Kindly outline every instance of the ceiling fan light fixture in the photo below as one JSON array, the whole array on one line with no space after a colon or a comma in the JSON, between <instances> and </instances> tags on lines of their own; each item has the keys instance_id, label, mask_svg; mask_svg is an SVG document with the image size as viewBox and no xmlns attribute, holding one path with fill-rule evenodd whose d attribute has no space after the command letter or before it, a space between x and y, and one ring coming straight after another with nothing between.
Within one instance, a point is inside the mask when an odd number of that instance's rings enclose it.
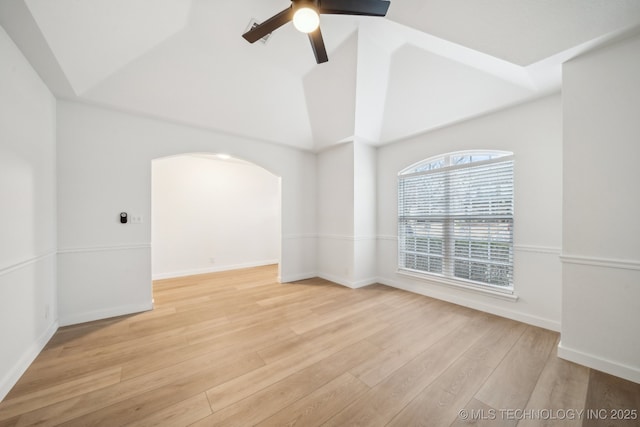
<instances>
[{"instance_id":1,"label":"ceiling fan light fixture","mask_svg":"<svg viewBox=\"0 0 640 427\"><path fill-rule=\"evenodd\" d=\"M254 43L281 27L292 21L296 29L308 35L317 64L329 61L321 30L319 15L325 14L369 16L385 17L390 4L389 0L291 0L291 6L274 15L270 18L245 32L242 37L250 43Z\"/></svg>"},{"instance_id":2,"label":"ceiling fan light fixture","mask_svg":"<svg viewBox=\"0 0 640 427\"><path fill-rule=\"evenodd\" d=\"M297 9L294 15L293 19L293 23L296 29L301 32L306 33L310 33L314 31L319 27L320 21L318 12L314 8L305 6Z\"/></svg>"}]
</instances>

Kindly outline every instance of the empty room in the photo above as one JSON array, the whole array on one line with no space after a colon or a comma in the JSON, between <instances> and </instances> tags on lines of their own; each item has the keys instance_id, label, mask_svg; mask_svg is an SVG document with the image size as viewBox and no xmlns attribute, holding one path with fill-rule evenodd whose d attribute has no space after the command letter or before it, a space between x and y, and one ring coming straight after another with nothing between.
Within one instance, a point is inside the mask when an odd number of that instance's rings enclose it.
<instances>
[{"instance_id":1,"label":"empty room","mask_svg":"<svg viewBox=\"0 0 640 427\"><path fill-rule=\"evenodd\" d=\"M640 426L640 1L636 0L54 0L0 0L0 426L465 426Z\"/></svg>"}]
</instances>

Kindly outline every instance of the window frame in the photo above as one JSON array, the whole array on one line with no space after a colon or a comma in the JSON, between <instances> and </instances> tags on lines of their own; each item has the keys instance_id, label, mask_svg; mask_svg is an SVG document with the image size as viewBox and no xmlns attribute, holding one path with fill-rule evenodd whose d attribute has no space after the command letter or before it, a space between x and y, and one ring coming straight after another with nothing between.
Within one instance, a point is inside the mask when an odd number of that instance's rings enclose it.
<instances>
[{"instance_id":1,"label":"window frame","mask_svg":"<svg viewBox=\"0 0 640 427\"><path fill-rule=\"evenodd\" d=\"M518 300L515 295L514 276L514 234L513 230L515 221L514 207L515 199L515 170L514 154L508 151L496 150L465 150L436 155L412 164L397 173L397 195L398 209L397 224L398 228L397 247L397 273L413 277L434 281L447 285L493 295L511 300ZM456 170L499 163L511 160L511 214L507 223L510 230L510 237L508 250L510 279L509 286L500 285L467 279L455 276L455 234L452 228L456 218L447 214L443 220L442 255L442 273L414 269L406 267L406 261L401 266L401 262L408 252L401 244L407 236L402 232L401 227L407 223L406 217L402 221L401 204L404 196L400 191L402 181L407 178L435 173L444 174L446 180L450 180L449 173ZM453 162L454 157L470 157L469 161L455 164ZM449 205L450 190L446 186L445 190L446 204ZM431 263L431 257L437 257L426 252L422 254ZM490 258L485 261L485 265L495 264ZM473 156L489 158L473 161Z\"/></svg>"}]
</instances>

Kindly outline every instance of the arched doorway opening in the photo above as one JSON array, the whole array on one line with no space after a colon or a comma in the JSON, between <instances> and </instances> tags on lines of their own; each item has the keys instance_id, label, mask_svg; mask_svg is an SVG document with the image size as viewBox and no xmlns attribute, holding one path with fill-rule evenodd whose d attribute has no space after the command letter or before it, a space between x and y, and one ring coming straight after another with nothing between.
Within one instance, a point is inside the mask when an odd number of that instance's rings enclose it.
<instances>
[{"instance_id":1,"label":"arched doorway opening","mask_svg":"<svg viewBox=\"0 0 640 427\"><path fill-rule=\"evenodd\" d=\"M223 154L201 153L189 153L152 160L152 201L151 205L152 276L154 280L281 263L281 178L255 164Z\"/></svg>"}]
</instances>

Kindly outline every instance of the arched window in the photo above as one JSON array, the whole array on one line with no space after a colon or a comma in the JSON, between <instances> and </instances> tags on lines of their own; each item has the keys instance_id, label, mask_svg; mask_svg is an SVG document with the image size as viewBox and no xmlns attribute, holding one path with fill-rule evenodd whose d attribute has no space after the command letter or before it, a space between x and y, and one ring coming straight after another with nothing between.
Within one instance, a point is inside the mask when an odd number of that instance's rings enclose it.
<instances>
[{"instance_id":1,"label":"arched window","mask_svg":"<svg viewBox=\"0 0 640 427\"><path fill-rule=\"evenodd\" d=\"M401 171L398 176L398 225L399 247L398 266L401 271L453 279L465 285L488 287L509 293L513 292L513 223L514 205L513 154L509 152L493 151L466 151L446 154L424 160Z\"/></svg>"}]
</instances>

